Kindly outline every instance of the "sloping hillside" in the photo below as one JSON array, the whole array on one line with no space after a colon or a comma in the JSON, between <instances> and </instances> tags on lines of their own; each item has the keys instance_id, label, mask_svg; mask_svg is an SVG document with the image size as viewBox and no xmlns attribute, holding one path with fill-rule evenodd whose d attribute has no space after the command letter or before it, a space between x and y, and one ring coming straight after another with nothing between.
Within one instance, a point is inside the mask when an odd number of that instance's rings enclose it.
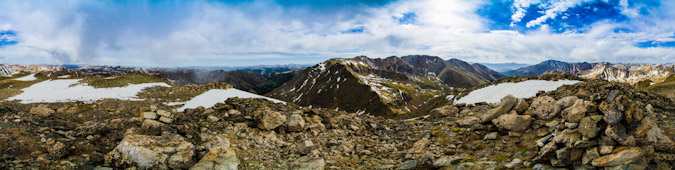
<instances>
[{"instance_id":1,"label":"sloping hillside","mask_svg":"<svg viewBox=\"0 0 675 170\"><path fill-rule=\"evenodd\" d=\"M440 58L431 56L414 56L379 58L374 59L362 56L349 59L332 59L309 68L305 69L302 73L283 85L269 93L268 96L305 106L321 107L353 112L395 117L407 117L428 112L432 105L447 103L445 96L449 94L454 94L451 87L458 87L469 88L490 81L501 75L481 65L473 65L457 60L445 61Z\"/></svg>"}]
</instances>

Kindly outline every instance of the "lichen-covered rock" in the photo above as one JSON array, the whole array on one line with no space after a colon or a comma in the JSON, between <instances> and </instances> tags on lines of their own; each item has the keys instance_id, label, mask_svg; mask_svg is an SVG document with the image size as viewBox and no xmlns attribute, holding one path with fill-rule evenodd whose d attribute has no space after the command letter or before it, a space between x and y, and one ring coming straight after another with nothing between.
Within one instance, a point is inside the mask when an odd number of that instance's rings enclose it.
<instances>
[{"instance_id":1,"label":"lichen-covered rock","mask_svg":"<svg viewBox=\"0 0 675 170\"><path fill-rule=\"evenodd\" d=\"M292 114L289 118L287 122L287 126L289 131L303 131L305 126L305 121L301 115L299 114Z\"/></svg>"},{"instance_id":2,"label":"lichen-covered rock","mask_svg":"<svg viewBox=\"0 0 675 170\"><path fill-rule=\"evenodd\" d=\"M553 118L554 117L559 114L561 110L560 106L556 104L556 100L553 98L549 96L542 96L534 99L532 103L528 109L525 114L534 116L538 119L544 119L544 120Z\"/></svg>"},{"instance_id":3,"label":"lichen-covered rock","mask_svg":"<svg viewBox=\"0 0 675 170\"><path fill-rule=\"evenodd\" d=\"M578 99L576 96L569 96L562 98L555 103L561 107L561 109L566 109L566 108L570 107L575 104Z\"/></svg>"},{"instance_id":4,"label":"lichen-covered rock","mask_svg":"<svg viewBox=\"0 0 675 170\"><path fill-rule=\"evenodd\" d=\"M480 123L480 118L478 118L474 116L468 116L470 117L466 117L459 120L457 120L457 124L459 124L461 126L469 126Z\"/></svg>"},{"instance_id":5,"label":"lichen-covered rock","mask_svg":"<svg viewBox=\"0 0 675 170\"><path fill-rule=\"evenodd\" d=\"M529 105L525 99L519 98L516 104L513 109L514 110L515 110L520 114L524 114L527 109L528 109Z\"/></svg>"},{"instance_id":6,"label":"lichen-covered rock","mask_svg":"<svg viewBox=\"0 0 675 170\"><path fill-rule=\"evenodd\" d=\"M430 111L430 118L440 118L452 115L455 115L459 112L459 108L451 106L447 106L447 105L442 107L436 108Z\"/></svg>"},{"instance_id":7,"label":"lichen-covered rock","mask_svg":"<svg viewBox=\"0 0 675 170\"><path fill-rule=\"evenodd\" d=\"M518 132L519 131L523 131L527 129L530 125L534 119L529 115L518 115L516 111L513 111L509 114L505 114L500 116L496 119L493 119L492 122L498 127Z\"/></svg>"},{"instance_id":8,"label":"lichen-covered rock","mask_svg":"<svg viewBox=\"0 0 675 170\"><path fill-rule=\"evenodd\" d=\"M609 137L613 139L622 145L630 146L634 146L636 143L635 137L631 135L626 132L626 128L622 125L621 124L618 124L614 125L609 125L605 130L605 134Z\"/></svg>"},{"instance_id":9,"label":"lichen-covered rock","mask_svg":"<svg viewBox=\"0 0 675 170\"><path fill-rule=\"evenodd\" d=\"M490 110L481 117L481 122L485 123L490 121L511 110L516 103L517 102L515 97L511 95L507 95L501 99L499 106Z\"/></svg>"},{"instance_id":10,"label":"lichen-covered rock","mask_svg":"<svg viewBox=\"0 0 675 170\"><path fill-rule=\"evenodd\" d=\"M264 111L264 113L260 116L258 126L258 128L265 130L271 130L276 128L280 126L285 123L286 119L286 116L281 114L281 113L273 111Z\"/></svg>"},{"instance_id":11,"label":"lichen-covered rock","mask_svg":"<svg viewBox=\"0 0 675 170\"><path fill-rule=\"evenodd\" d=\"M191 167L194 163L192 159L194 152L194 146L179 135L167 133L160 136L132 135L126 136L114 149L105 156L105 160L106 164L116 167L136 166L141 169L186 169Z\"/></svg>"},{"instance_id":12,"label":"lichen-covered rock","mask_svg":"<svg viewBox=\"0 0 675 170\"><path fill-rule=\"evenodd\" d=\"M42 117L46 117L51 115L51 114L55 113L54 109L49 108L48 106L44 104L41 104L36 107L31 108L29 112L32 114L37 115Z\"/></svg>"},{"instance_id":13,"label":"lichen-covered rock","mask_svg":"<svg viewBox=\"0 0 675 170\"><path fill-rule=\"evenodd\" d=\"M322 158L315 158L305 157L301 157L301 158L292 163L290 169L295 170L324 170L325 165L326 163L324 159Z\"/></svg>"},{"instance_id":14,"label":"lichen-covered rock","mask_svg":"<svg viewBox=\"0 0 675 170\"><path fill-rule=\"evenodd\" d=\"M213 169L222 170L237 170L240 163L240 160L236 156L236 154L233 148L228 145L230 144L225 144L214 148L212 148L200 159L198 163L191 167L190 170L215 170Z\"/></svg>"},{"instance_id":15,"label":"lichen-covered rock","mask_svg":"<svg viewBox=\"0 0 675 170\"><path fill-rule=\"evenodd\" d=\"M594 107L593 102L589 101L580 100L576 100L576 102L572 106L567 108L562 112L566 120L573 123L577 123L581 121L586 115L586 113L592 111Z\"/></svg>"},{"instance_id":16,"label":"lichen-covered rock","mask_svg":"<svg viewBox=\"0 0 675 170\"><path fill-rule=\"evenodd\" d=\"M602 156L597 158L592 161L592 165L596 166L605 167L617 166L626 165L630 163L636 162L644 156L644 154L640 148L638 147L628 147L630 148L625 148L612 154Z\"/></svg>"},{"instance_id":17,"label":"lichen-covered rock","mask_svg":"<svg viewBox=\"0 0 675 170\"><path fill-rule=\"evenodd\" d=\"M616 103L611 103L603 101L599 106L598 108L604 115L603 120L609 124L612 125L619 123L623 117L623 112L622 114L623 109L623 105Z\"/></svg>"},{"instance_id":18,"label":"lichen-covered rock","mask_svg":"<svg viewBox=\"0 0 675 170\"><path fill-rule=\"evenodd\" d=\"M49 153L49 156L56 157L58 158L63 156L67 154L68 154L69 151L67 146L61 142L56 142L47 148Z\"/></svg>"},{"instance_id":19,"label":"lichen-covered rock","mask_svg":"<svg viewBox=\"0 0 675 170\"><path fill-rule=\"evenodd\" d=\"M579 124L578 128L580 133L586 138L593 138L597 136L600 130L600 126L599 128L598 123L602 118L603 117L600 115L595 115L593 116L588 116L582 119Z\"/></svg>"}]
</instances>

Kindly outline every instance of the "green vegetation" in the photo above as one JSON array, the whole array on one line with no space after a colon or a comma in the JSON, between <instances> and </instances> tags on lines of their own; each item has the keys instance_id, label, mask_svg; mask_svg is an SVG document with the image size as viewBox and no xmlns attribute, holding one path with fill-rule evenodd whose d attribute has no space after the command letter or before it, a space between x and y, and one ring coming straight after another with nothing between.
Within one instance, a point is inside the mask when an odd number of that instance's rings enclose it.
<instances>
[{"instance_id":1,"label":"green vegetation","mask_svg":"<svg viewBox=\"0 0 675 170\"><path fill-rule=\"evenodd\" d=\"M667 97L674 101L675 101L675 74L670 74L669 76L665 77L663 82L654 84L652 85L646 85L643 83L639 83L637 86L638 89L644 90L651 91L656 93Z\"/></svg>"},{"instance_id":2,"label":"green vegetation","mask_svg":"<svg viewBox=\"0 0 675 170\"><path fill-rule=\"evenodd\" d=\"M126 86L130 84L153 83L160 82L164 82L168 84L172 84L163 78L155 76L144 74L126 74L121 76L111 77L87 77L80 81L80 83L85 83L96 88L102 88L121 87Z\"/></svg>"},{"instance_id":3,"label":"green vegetation","mask_svg":"<svg viewBox=\"0 0 675 170\"><path fill-rule=\"evenodd\" d=\"M26 76L31 75L31 73L24 72L20 72L9 77L0 77L0 100L3 100L19 94L22 93L22 89L30 86L41 81L48 79L48 77L43 75L39 73L35 75L36 80L30 81L18 81L14 79L19 78Z\"/></svg>"}]
</instances>

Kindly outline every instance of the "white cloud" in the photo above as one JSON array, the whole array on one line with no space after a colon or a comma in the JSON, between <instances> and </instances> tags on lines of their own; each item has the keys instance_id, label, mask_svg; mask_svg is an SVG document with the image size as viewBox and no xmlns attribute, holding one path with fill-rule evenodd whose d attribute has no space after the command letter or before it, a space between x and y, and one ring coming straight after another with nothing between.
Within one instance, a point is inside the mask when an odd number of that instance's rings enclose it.
<instances>
[{"instance_id":1,"label":"white cloud","mask_svg":"<svg viewBox=\"0 0 675 170\"><path fill-rule=\"evenodd\" d=\"M16 30L19 44L0 47L0 60L33 63L69 63L168 66L203 65L230 65L241 64L244 59L254 64L271 64L279 61L300 63L315 62L335 57L352 57L358 55L381 57L393 55L426 54L477 62L516 62L533 63L548 59L555 59L567 61L608 61L612 62L633 61L655 63L673 61L675 52L672 48L637 48L632 44L641 41L669 38L674 35L673 12L666 10L673 4L665 4L663 9L654 9L661 17L639 16L627 23L601 22L591 25L585 33L568 32L564 33L554 33L546 26L541 26L535 31L524 33L513 31L489 31L489 21L474 12L486 3L477 1L441 0L398 1L381 7L354 7L325 11L296 7L290 8L258 1L236 5L202 1L173 4L149 4L139 2L123 5L111 3L84 1L43 5L19 1L6 2L0 8L0 30ZM550 19L582 1L565 1L566 3L553 3L542 20ZM512 18L514 22L522 20L526 7L537 4L533 0L518 0ZM414 25L400 25L395 17L413 11L417 17ZM611 30L620 27L629 27L636 31L628 33L616 33ZM363 26L364 33L345 34L341 32Z\"/></svg>"}]
</instances>

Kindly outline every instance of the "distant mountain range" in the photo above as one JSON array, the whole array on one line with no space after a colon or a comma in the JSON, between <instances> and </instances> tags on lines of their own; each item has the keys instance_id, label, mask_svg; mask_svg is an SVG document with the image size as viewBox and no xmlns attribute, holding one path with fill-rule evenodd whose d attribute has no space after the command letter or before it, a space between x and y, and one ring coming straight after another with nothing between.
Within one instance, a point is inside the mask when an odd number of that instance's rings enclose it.
<instances>
[{"instance_id":1,"label":"distant mountain range","mask_svg":"<svg viewBox=\"0 0 675 170\"><path fill-rule=\"evenodd\" d=\"M514 70L503 72L501 73L505 76L509 76L509 77L517 75L522 76L529 76L540 75L546 72L547 71L560 68L566 66L570 65L570 63L560 61L552 60L548 60L538 64L524 67Z\"/></svg>"},{"instance_id":2,"label":"distant mountain range","mask_svg":"<svg viewBox=\"0 0 675 170\"><path fill-rule=\"evenodd\" d=\"M513 63L479 63L491 69L501 73L502 72L504 72L518 69L524 67L529 66L529 64L525 64L512 62Z\"/></svg>"},{"instance_id":3,"label":"distant mountain range","mask_svg":"<svg viewBox=\"0 0 675 170\"><path fill-rule=\"evenodd\" d=\"M301 74L266 95L268 96L304 106L309 106L336 109L350 112L376 114L382 116L395 117L412 113L426 113L431 109L448 102L445 96L454 92L452 87L463 88L469 88L501 78L501 74L480 64L470 64L457 59L445 60L434 56L416 55L412 56L380 58L370 58L363 56L346 59L332 59L303 70Z\"/></svg>"}]
</instances>

